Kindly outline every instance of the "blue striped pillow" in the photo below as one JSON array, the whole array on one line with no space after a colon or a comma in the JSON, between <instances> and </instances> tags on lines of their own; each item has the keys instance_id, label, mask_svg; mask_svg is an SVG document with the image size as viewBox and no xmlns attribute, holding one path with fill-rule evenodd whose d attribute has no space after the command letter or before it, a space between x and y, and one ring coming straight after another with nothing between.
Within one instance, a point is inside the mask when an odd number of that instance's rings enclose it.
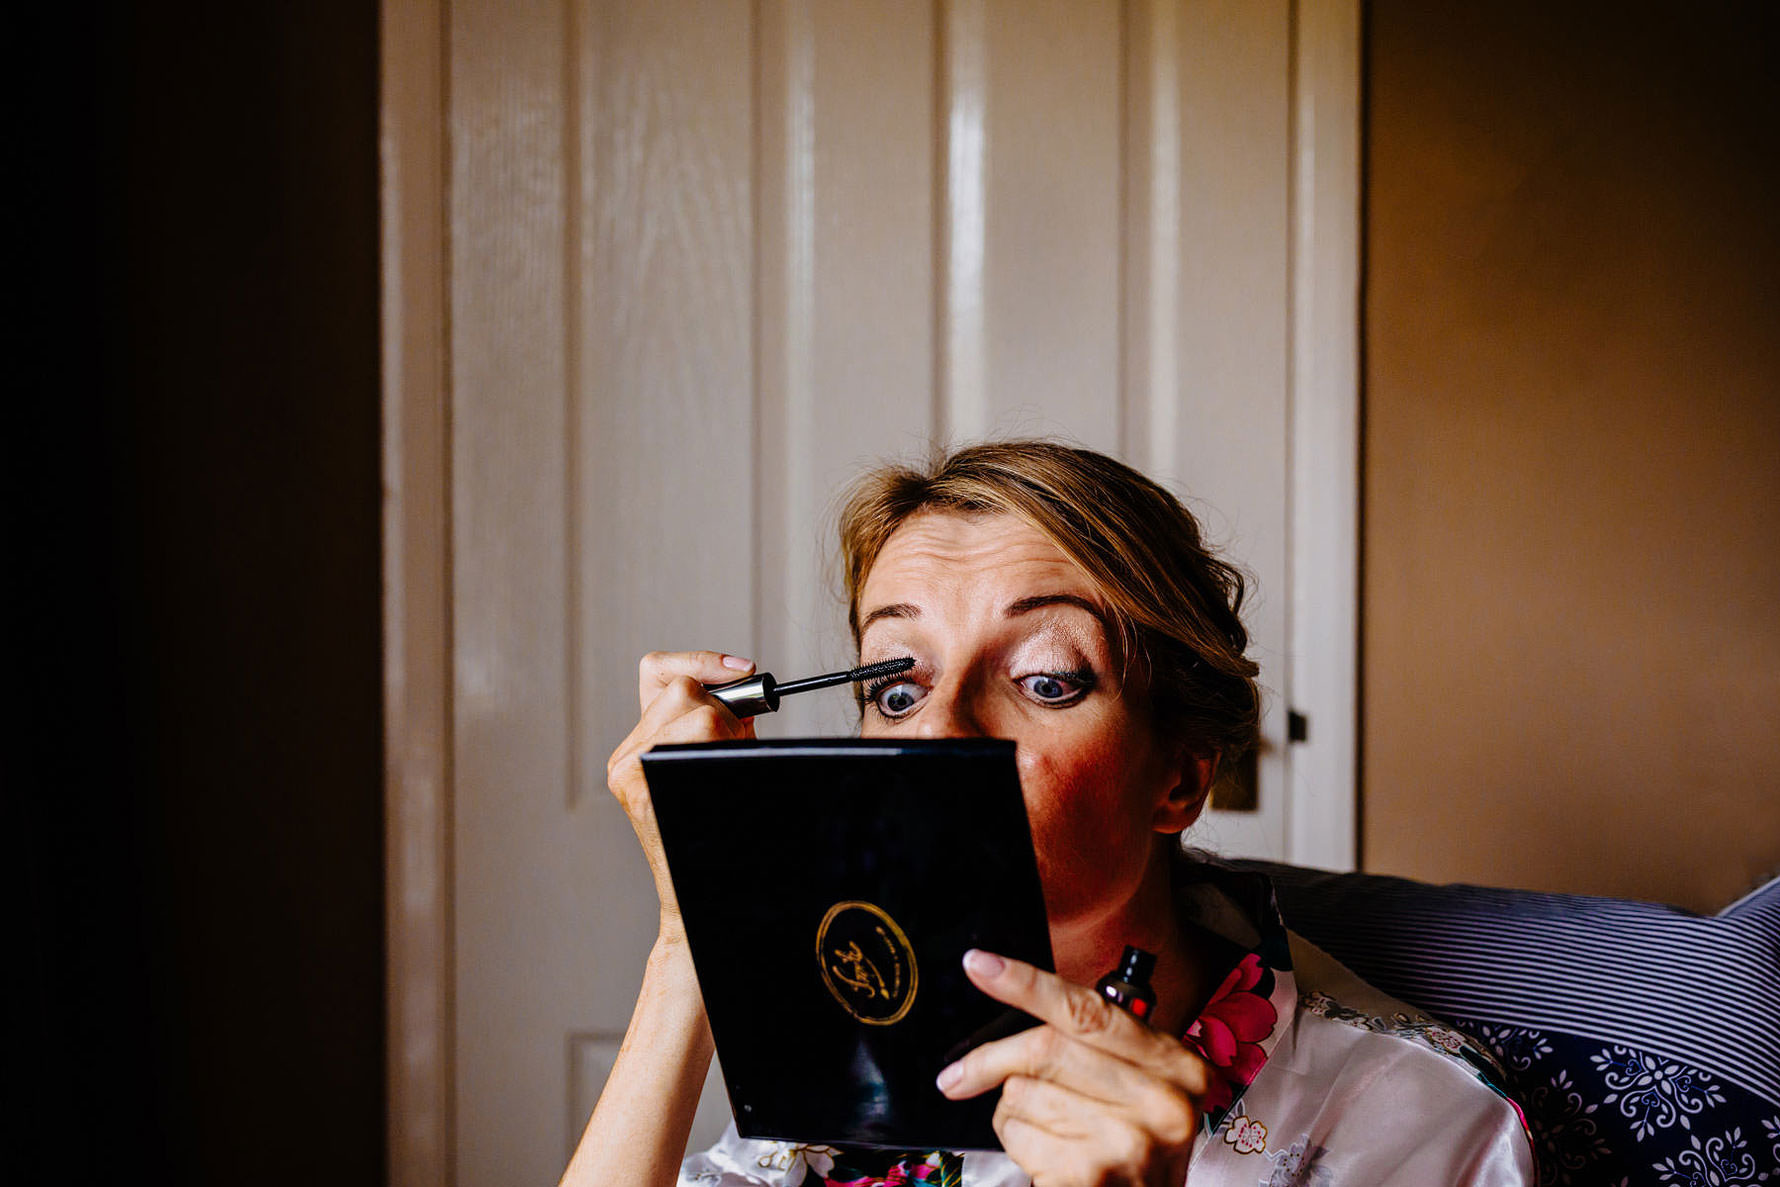
<instances>
[{"instance_id":1,"label":"blue striped pillow","mask_svg":"<svg viewBox=\"0 0 1780 1187\"><path fill-rule=\"evenodd\" d=\"M1286 924L1387 994L1470 1031L1501 1057L1539 1145L1543 1184L1780 1182L1780 878L1714 916L1701 917L1667 906L1592 897L1425 884L1392 877L1340 874L1258 862L1230 863L1271 875Z\"/></svg>"}]
</instances>

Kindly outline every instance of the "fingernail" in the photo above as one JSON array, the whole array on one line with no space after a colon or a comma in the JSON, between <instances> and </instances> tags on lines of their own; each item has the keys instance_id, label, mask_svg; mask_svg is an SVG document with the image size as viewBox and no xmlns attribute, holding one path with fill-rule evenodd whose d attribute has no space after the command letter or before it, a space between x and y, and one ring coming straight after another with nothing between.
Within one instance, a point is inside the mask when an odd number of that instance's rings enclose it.
<instances>
[{"instance_id":1,"label":"fingernail","mask_svg":"<svg viewBox=\"0 0 1780 1187\"><path fill-rule=\"evenodd\" d=\"M752 669L754 665L752 660L732 655L724 655L722 661L724 666L735 670L744 671Z\"/></svg>"},{"instance_id":2,"label":"fingernail","mask_svg":"<svg viewBox=\"0 0 1780 1187\"><path fill-rule=\"evenodd\" d=\"M943 1092L949 1090L961 1081L964 1074L961 1062L954 1062L941 1071L936 1080L937 1087Z\"/></svg>"},{"instance_id":3,"label":"fingernail","mask_svg":"<svg viewBox=\"0 0 1780 1187\"><path fill-rule=\"evenodd\" d=\"M975 948L967 951L962 959L966 969L984 977L995 977L1007 966L1005 960L997 955Z\"/></svg>"}]
</instances>

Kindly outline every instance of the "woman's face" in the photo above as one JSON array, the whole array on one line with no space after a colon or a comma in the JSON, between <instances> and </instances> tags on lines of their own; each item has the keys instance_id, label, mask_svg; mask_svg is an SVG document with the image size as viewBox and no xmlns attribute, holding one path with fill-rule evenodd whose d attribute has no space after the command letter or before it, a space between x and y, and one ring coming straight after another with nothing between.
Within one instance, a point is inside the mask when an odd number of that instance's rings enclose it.
<instances>
[{"instance_id":1,"label":"woman's face","mask_svg":"<svg viewBox=\"0 0 1780 1187\"><path fill-rule=\"evenodd\" d=\"M907 519L890 537L864 582L859 601L862 664L912 656L914 669L868 686L862 733L868 737L993 737L1013 740L1052 925L1088 922L1117 910L1134 897L1152 857L1158 833L1176 833L1197 815L1204 770L1159 744L1139 676L1126 673L1099 592L1081 569L1038 531L1013 515L924 512Z\"/></svg>"}]
</instances>

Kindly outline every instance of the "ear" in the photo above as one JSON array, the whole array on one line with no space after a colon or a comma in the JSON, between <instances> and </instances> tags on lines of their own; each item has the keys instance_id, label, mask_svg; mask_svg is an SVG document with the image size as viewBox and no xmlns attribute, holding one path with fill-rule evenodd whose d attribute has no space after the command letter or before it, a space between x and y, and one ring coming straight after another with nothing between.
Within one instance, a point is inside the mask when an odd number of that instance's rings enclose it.
<instances>
[{"instance_id":1,"label":"ear","mask_svg":"<svg viewBox=\"0 0 1780 1187\"><path fill-rule=\"evenodd\" d=\"M1194 824L1205 807L1219 764L1219 755L1215 752L1205 755L1183 752L1173 767L1175 784L1158 803L1152 818L1152 827L1156 833L1179 834Z\"/></svg>"}]
</instances>

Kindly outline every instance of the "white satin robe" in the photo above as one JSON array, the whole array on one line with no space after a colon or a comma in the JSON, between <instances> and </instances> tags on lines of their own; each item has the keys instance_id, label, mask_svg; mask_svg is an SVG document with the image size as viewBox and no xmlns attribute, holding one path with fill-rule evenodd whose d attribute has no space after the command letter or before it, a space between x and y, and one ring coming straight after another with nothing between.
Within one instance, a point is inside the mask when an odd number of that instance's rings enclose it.
<instances>
[{"instance_id":1,"label":"white satin robe","mask_svg":"<svg viewBox=\"0 0 1780 1187\"><path fill-rule=\"evenodd\" d=\"M1248 952L1184 1037L1222 1074L1227 1086L1206 1113L1186 1177L1191 1187L1502 1187L1535 1184L1535 1155L1519 1109L1497 1089L1501 1077L1493 1059L1467 1036L1373 990L1338 963L1283 927L1266 878L1199 858L1181 863L1176 887L1187 918L1239 944ZM829 1148L740 1138L732 1125L715 1147L684 1160L679 1183L707 1187L813 1187L940 1182L940 1156L910 1152L899 1173L858 1175L855 1157ZM963 1187L1025 1187L1031 1180L1005 1153L969 1151L962 1153Z\"/></svg>"}]
</instances>

